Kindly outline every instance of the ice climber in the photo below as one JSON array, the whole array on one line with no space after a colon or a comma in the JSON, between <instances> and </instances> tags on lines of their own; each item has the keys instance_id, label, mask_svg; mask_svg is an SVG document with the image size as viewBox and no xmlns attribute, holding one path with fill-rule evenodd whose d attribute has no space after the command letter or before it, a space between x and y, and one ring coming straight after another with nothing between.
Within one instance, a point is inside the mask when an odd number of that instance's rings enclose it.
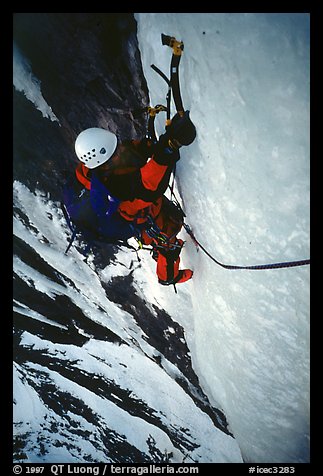
<instances>
[{"instance_id":1,"label":"ice climber","mask_svg":"<svg viewBox=\"0 0 323 476\"><path fill-rule=\"evenodd\" d=\"M77 136L75 143L75 151L80 162L76 168L74 180L64 189L64 203L72 223L96 239L109 242L118 241L125 241L131 237L135 237L143 244L152 246L152 255L157 263L157 276L160 284L167 285L187 282L194 273L189 269L179 269L181 250L184 242L176 236L183 226L183 213L164 194L168 186L174 165L180 158L179 147L190 145L196 138L196 129L189 116L189 110L182 114L176 114L162 136L154 143L146 138L140 141L119 141L115 134L105 129L95 127L84 130Z\"/></svg>"}]
</instances>

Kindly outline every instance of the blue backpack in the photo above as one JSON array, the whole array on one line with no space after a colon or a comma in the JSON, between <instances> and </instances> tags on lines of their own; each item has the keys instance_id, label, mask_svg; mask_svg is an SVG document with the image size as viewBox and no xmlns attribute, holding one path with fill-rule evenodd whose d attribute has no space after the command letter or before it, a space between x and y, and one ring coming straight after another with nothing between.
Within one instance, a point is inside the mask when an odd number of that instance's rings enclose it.
<instances>
[{"instance_id":1,"label":"blue backpack","mask_svg":"<svg viewBox=\"0 0 323 476\"><path fill-rule=\"evenodd\" d=\"M63 200L61 203L61 207L67 222L72 232L72 235L65 253L69 250L77 234L80 234L84 240L88 243L88 249L96 241L113 244L121 244L127 246L127 239L134 236L139 236L140 230L133 226L132 222L128 222L121 217L117 211L120 202L121 201L109 194L107 190L96 177L93 177L93 185L90 190L84 187L73 177L65 183L63 190Z\"/></svg>"}]
</instances>

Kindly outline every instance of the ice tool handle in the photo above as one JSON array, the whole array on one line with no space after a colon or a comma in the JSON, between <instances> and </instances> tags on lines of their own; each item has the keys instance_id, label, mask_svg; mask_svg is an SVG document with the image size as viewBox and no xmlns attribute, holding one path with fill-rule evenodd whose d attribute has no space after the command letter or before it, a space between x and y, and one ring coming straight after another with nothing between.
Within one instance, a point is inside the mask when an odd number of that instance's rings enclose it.
<instances>
[{"instance_id":1,"label":"ice tool handle","mask_svg":"<svg viewBox=\"0 0 323 476\"><path fill-rule=\"evenodd\" d=\"M161 111L166 111L166 129L171 123L171 96L173 91L173 95L175 106L178 116L183 117L185 113L180 91L179 78L179 63L184 49L184 45L182 41L178 41L175 37L168 36L170 35L161 34L161 38L162 44L171 47L173 51L170 67L170 78L167 77L158 67L151 63L151 68L161 76L161 77L166 83L168 87L166 98L166 106L158 105L153 108L151 107L145 108L149 115L147 133L149 138L154 142L157 142L157 139L154 126L155 116Z\"/></svg>"},{"instance_id":2,"label":"ice tool handle","mask_svg":"<svg viewBox=\"0 0 323 476\"><path fill-rule=\"evenodd\" d=\"M176 110L180 116L184 116L184 109L183 105L180 91L179 78L179 65L180 61L184 48L184 42L176 40L176 38L165 34L161 34L161 38L162 44L171 47L173 51L170 68L170 85L173 95Z\"/></svg>"}]
</instances>

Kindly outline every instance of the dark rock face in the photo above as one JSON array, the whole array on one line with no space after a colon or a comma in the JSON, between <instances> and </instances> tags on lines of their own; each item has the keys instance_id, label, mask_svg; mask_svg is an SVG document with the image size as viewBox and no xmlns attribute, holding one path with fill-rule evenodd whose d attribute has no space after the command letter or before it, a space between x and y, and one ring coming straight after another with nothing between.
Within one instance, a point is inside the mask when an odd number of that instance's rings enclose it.
<instances>
[{"instance_id":1,"label":"dark rock face","mask_svg":"<svg viewBox=\"0 0 323 476\"><path fill-rule=\"evenodd\" d=\"M26 58L30 61L33 74L40 80L42 94L61 124L44 121L40 112L36 110L32 104L26 106L25 99L21 93L14 92L14 133L15 171L19 178L23 170L33 172L28 174L31 182L39 179L48 182L49 190L55 193L60 184L61 169L74 167L72 161L77 161L74 151L74 141L79 132L88 127L103 127L115 132L121 140L128 138L139 138L144 135L146 128L146 118L142 116L134 118L133 111L142 108L148 104L148 89L142 70L136 34L136 23L132 14L126 13L16 13L14 17L14 41Z\"/></svg>"},{"instance_id":2,"label":"dark rock face","mask_svg":"<svg viewBox=\"0 0 323 476\"><path fill-rule=\"evenodd\" d=\"M172 422L165 422L162 413L137 397L127 388L122 388L99 373L90 373L76 367L77 360L69 359L69 347L81 352L85 344L94 339L119 346L132 345L137 348L138 342L125 342L123 334L118 335L115 327L109 328L110 317L100 305L96 311L105 316L101 323L96 322L92 315L71 299L71 290L83 294L69 275L68 264L64 273L57 265L55 259L47 261L42 256L38 241L47 243L54 253L50 223L58 214L62 185L67 172L73 173L77 160L74 150L74 141L80 131L89 127L104 127L116 133L121 139L142 137L146 131L146 116L134 115L134 111L148 106L148 92L142 69L136 34L136 23L132 14L124 13L16 13L14 17L14 41L31 65L33 74L41 83L42 94L58 119L59 123L43 117L41 112L20 92L14 91L14 178L34 192L37 188L51 203L47 214L48 224L41 220L38 229L33 214L19 200L15 202L14 214L19 223L18 233L14 240L14 255L18 263L14 269L14 356L19 381L33 390L48 411L39 425L39 434L28 430L20 431L21 422L15 422L14 459L19 462L27 460L27 455L47 459L46 454L57 447L65 447L73 461L96 461L100 457L106 461L123 462L169 462L169 455L165 455L150 434L147 443L149 451L145 454L128 442L123 434L118 434L103 421L100 416L78 396L63 390L52 378L52 372L102 398L107 405L110 401L127 413L162 430L187 457L198 445L186 428L175 428ZM183 328L163 310L156 307L152 310L142 298L136 295L131 266L128 275L93 285L102 287L109 302L116 303L131 316L133 324L142 330L144 340L155 352L151 358L162 368L162 358L175 365L181 374L177 383L192 399L197 407L211 418L214 425L225 433L230 434L225 417L221 411L212 407L200 388L198 378L193 370ZM100 276L98 271L114 261L116 247L100 245L94 251L95 277ZM98 449L98 456L84 453L78 441L91 439L93 447ZM24 334L35 337L43 343L39 350L23 340ZM94 426L92 433L78 424L80 419ZM64 230L57 236L64 241L69 230ZM54 299L51 293L52 285L58 289ZM39 288L35 283L35 276L44 284ZM29 235L37 236L37 240L29 242ZM126 368L126 364L120 360L119 366ZM174 333L166 332L171 327Z\"/></svg>"}]
</instances>

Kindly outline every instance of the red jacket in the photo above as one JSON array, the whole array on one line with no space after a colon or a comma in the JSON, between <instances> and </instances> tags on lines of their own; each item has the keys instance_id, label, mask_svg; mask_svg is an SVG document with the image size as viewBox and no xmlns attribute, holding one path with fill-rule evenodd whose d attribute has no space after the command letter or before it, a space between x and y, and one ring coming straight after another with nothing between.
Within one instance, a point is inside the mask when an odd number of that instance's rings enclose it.
<instances>
[{"instance_id":1,"label":"red jacket","mask_svg":"<svg viewBox=\"0 0 323 476\"><path fill-rule=\"evenodd\" d=\"M130 141L120 145L118 149L117 154L112 160L108 167L101 166L96 169L89 170L84 164L79 163L76 169L76 176L79 182L91 191L91 179L94 174L105 187L108 193L120 200L118 211L121 216L128 221L134 221L138 224L144 223L148 214L155 217L159 214L162 201L162 196L167 188L174 163L174 158L178 161L178 152L161 150L153 151L150 143L146 141Z\"/></svg>"}]
</instances>

